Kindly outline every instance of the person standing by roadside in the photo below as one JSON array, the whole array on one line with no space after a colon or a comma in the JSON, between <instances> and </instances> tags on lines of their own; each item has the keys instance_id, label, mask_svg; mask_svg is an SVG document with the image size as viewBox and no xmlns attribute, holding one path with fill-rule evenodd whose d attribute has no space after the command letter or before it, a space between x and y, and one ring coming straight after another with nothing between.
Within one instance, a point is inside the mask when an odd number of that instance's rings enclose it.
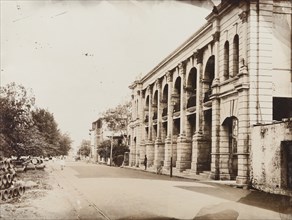
<instances>
[{"instance_id":1,"label":"person standing by roadside","mask_svg":"<svg viewBox=\"0 0 292 220\"><path fill-rule=\"evenodd\" d=\"M62 155L61 157L60 163L61 167L61 170L63 170L65 166L65 159Z\"/></svg>"},{"instance_id":2,"label":"person standing by roadside","mask_svg":"<svg viewBox=\"0 0 292 220\"><path fill-rule=\"evenodd\" d=\"M145 154L144 161L145 171L147 168L147 156Z\"/></svg>"}]
</instances>

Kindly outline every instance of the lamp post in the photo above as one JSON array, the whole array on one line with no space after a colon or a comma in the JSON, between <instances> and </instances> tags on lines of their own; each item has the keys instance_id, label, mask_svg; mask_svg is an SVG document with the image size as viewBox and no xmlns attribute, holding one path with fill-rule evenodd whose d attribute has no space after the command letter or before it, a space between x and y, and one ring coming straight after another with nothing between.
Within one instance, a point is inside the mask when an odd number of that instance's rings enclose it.
<instances>
[{"instance_id":1,"label":"lamp post","mask_svg":"<svg viewBox=\"0 0 292 220\"><path fill-rule=\"evenodd\" d=\"M111 138L111 142L110 155L110 167L112 164L112 158L113 144L113 135L115 134L112 134Z\"/></svg>"}]
</instances>

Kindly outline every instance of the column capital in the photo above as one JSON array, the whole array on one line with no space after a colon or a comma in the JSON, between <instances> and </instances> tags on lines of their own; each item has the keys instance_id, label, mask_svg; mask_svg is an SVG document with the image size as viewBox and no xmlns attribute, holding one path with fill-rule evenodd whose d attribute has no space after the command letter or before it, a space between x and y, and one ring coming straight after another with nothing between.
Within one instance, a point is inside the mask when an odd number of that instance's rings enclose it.
<instances>
[{"instance_id":1,"label":"column capital","mask_svg":"<svg viewBox=\"0 0 292 220\"><path fill-rule=\"evenodd\" d=\"M162 84L162 79L160 78L159 77L156 81L156 83L157 89L161 90Z\"/></svg>"},{"instance_id":2,"label":"column capital","mask_svg":"<svg viewBox=\"0 0 292 220\"><path fill-rule=\"evenodd\" d=\"M220 38L220 31L216 31L213 35L212 33L213 40L214 42L218 42Z\"/></svg>"},{"instance_id":3,"label":"column capital","mask_svg":"<svg viewBox=\"0 0 292 220\"><path fill-rule=\"evenodd\" d=\"M201 48L202 49L197 49L196 53L195 51L194 54L195 59L197 59L197 64L198 64L202 63L203 59L203 49Z\"/></svg>"},{"instance_id":4,"label":"column capital","mask_svg":"<svg viewBox=\"0 0 292 220\"><path fill-rule=\"evenodd\" d=\"M151 85L148 85L148 88L149 94L152 94L153 88Z\"/></svg>"},{"instance_id":5,"label":"column capital","mask_svg":"<svg viewBox=\"0 0 292 220\"><path fill-rule=\"evenodd\" d=\"M248 11L243 11L239 14L238 15L242 22L243 23L247 22L248 15Z\"/></svg>"},{"instance_id":6,"label":"column capital","mask_svg":"<svg viewBox=\"0 0 292 220\"><path fill-rule=\"evenodd\" d=\"M178 65L179 74L185 74L185 63L184 62L180 62Z\"/></svg>"},{"instance_id":7,"label":"column capital","mask_svg":"<svg viewBox=\"0 0 292 220\"><path fill-rule=\"evenodd\" d=\"M166 74L166 78L168 83L173 81L173 75L169 70Z\"/></svg>"}]
</instances>

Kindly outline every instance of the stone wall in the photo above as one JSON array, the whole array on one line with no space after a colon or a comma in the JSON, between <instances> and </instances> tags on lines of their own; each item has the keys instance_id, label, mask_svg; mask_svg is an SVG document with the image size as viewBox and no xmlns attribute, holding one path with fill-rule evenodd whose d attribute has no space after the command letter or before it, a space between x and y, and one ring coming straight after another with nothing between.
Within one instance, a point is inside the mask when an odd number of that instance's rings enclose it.
<instances>
[{"instance_id":1,"label":"stone wall","mask_svg":"<svg viewBox=\"0 0 292 220\"><path fill-rule=\"evenodd\" d=\"M283 176L283 172L287 174L287 163L286 165L283 163L285 155L285 143L292 143L292 121L279 122L273 124L265 125L258 125L253 127L251 133L251 156L250 154L251 162L251 183L253 187L267 192L281 194L292 195L292 189L287 189L286 182L287 175Z\"/></svg>"}]
</instances>

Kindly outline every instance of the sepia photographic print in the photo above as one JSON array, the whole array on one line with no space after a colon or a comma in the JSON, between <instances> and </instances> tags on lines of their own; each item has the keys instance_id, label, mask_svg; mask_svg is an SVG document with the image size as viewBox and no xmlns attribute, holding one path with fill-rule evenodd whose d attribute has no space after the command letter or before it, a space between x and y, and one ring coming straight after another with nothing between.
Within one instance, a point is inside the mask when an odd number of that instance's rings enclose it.
<instances>
[{"instance_id":1,"label":"sepia photographic print","mask_svg":"<svg viewBox=\"0 0 292 220\"><path fill-rule=\"evenodd\" d=\"M0 76L0 220L66 220L90 219L95 220L158 220L162 219L197 220L292 220L292 2L288 0L0 0L1 45Z\"/></svg>"}]
</instances>

